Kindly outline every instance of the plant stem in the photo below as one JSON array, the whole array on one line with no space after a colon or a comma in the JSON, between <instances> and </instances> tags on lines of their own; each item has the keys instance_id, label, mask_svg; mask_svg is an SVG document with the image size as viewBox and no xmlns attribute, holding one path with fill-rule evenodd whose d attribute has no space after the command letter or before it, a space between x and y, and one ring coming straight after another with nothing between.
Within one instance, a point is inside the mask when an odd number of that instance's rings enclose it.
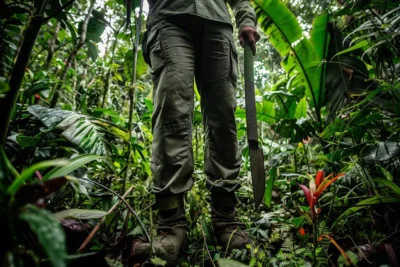
<instances>
[{"instance_id":1,"label":"plant stem","mask_svg":"<svg viewBox=\"0 0 400 267\"><path fill-rule=\"evenodd\" d=\"M124 21L120 27L115 34L115 39L113 44L112 47L111 57L109 63L109 69L104 79L104 88L101 105L100 107L103 108L105 107L106 100L109 88L112 72L112 67L111 67L114 61L115 55L115 51L118 40L118 35L125 24L125 19Z\"/></svg>"},{"instance_id":2,"label":"plant stem","mask_svg":"<svg viewBox=\"0 0 400 267\"><path fill-rule=\"evenodd\" d=\"M316 259L316 252L318 241L318 232L317 223L315 222L313 222L313 243L312 260L312 266L315 267L316 267L317 260Z\"/></svg>"},{"instance_id":3,"label":"plant stem","mask_svg":"<svg viewBox=\"0 0 400 267\"><path fill-rule=\"evenodd\" d=\"M128 145L129 143L127 154L127 158L126 162L127 162L125 174L123 187L123 191L125 191L126 187L127 180L130 173L131 154L132 146L131 139L132 141L132 123L133 119L134 97L134 93L136 86L136 80L137 64L139 44L140 40L141 24L141 18L143 11L143 0L141 0L140 8L138 16L135 23L136 25L136 30L133 51L133 61L131 86L130 86L128 95L129 97L129 117L128 124L129 136ZM129 22L129 17L128 20Z\"/></svg>"},{"instance_id":4,"label":"plant stem","mask_svg":"<svg viewBox=\"0 0 400 267\"><path fill-rule=\"evenodd\" d=\"M111 214L122 202L122 200L121 200L117 202L109 209L109 210L105 216L100 220L87 237L84 241L79 248L76 253L78 253L85 249L85 248L90 242L92 240L102 224L103 224L105 220L107 215ZM122 197L122 199L125 199L126 198L128 194L130 194L134 187L132 186L133 187L129 188Z\"/></svg>"}]
</instances>

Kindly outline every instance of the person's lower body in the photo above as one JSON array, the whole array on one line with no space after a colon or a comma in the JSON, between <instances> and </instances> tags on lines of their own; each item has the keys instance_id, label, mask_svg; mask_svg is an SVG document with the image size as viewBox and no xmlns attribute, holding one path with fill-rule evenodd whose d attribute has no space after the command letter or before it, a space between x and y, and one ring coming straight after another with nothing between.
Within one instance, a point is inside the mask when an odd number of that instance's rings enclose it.
<instances>
[{"instance_id":1,"label":"person's lower body","mask_svg":"<svg viewBox=\"0 0 400 267\"><path fill-rule=\"evenodd\" d=\"M186 245L186 222L183 205L183 196L193 185L192 175L194 167L192 144L192 125L194 105L194 79L201 97L201 106L205 131L205 156L204 169L207 176L206 186L211 192L212 219L218 240L222 246L227 245L231 248L241 248L249 240L240 236L238 229L242 225L235 220L235 211L236 198L234 192L240 185L237 179L240 168L240 153L238 149L236 125L235 121L237 70L237 54L233 39L231 25L207 20L189 15L173 16L161 22L150 30L145 48L149 53L154 85L153 96L154 108L152 120L153 139L151 168L154 182L153 189L159 211L158 223L160 236L154 243L155 254L169 255L168 260L172 262ZM149 250L149 244L141 246L141 251ZM176 246L164 245L175 242ZM166 239L169 235L171 240Z\"/></svg>"}]
</instances>

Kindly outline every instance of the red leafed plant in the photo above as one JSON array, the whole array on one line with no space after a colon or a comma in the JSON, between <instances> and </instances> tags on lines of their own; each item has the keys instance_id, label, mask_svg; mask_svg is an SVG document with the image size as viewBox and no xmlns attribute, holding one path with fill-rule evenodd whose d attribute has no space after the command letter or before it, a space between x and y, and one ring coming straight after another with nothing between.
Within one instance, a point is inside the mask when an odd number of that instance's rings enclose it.
<instances>
[{"instance_id":1,"label":"red leafed plant","mask_svg":"<svg viewBox=\"0 0 400 267\"><path fill-rule=\"evenodd\" d=\"M317 260L316 253L316 249L319 241L318 238L319 236L317 224L318 224L318 216L317 216L321 209L316 209L317 202L320 196L324 191L327 188L334 182L345 174L340 174L334 177L332 173L324 179L324 172L320 170L317 173L315 179L310 180L308 188L304 185L299 185L303 191L310 208L311 212L311 217L313 228L313 249L312 254L313 262L312 266L316 266ZM302 231L298 233L302 236Z\"/></svg>"},{"instance_id":2,"label":"red leafed plant","mask_svg":"<svg viewBox=\"0 0 400 267\"><path fill-rule=\"evenodd\" d=\"M331 174L325 178L324 177L324 172L322 171L318 171L315 180L310 180L309 184L309 188L308 188L304 185L299 185L303 191L311 210L312 214L312 220L315 221L317 217L317 211L315 208L316 205L319 197L326 188L339 178L343 176L344 176L344 174L340 174L334 177L333 178L333 174Z\"/></svg>"}]
</instances>

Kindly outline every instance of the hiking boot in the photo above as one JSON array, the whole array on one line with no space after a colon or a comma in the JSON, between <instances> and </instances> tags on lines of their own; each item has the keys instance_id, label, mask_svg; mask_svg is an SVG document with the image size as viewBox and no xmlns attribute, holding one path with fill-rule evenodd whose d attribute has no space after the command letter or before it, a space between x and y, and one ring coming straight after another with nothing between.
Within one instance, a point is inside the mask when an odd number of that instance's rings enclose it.
<instances>
[{"instance_id":1,"label":"hiking boot","mask_svg":"<svg viewBox=\"0 0 400 267\"><path fill-rule=\"evenodd\" d=\"M188 241L186 231L186 219L183 204L183 199L181 200L178 208L166 210L160 210L158 214L157 225L158 223L157 235L153 241L153 253L151 253L151 244L146 242L136 246L134 256L136 262L143 262L149 259L150 255L159 257L165 260L170 264L175 264L181 255L188 247ZM166 199L159 201L168 201ZM157 206L163 206L162 204Z\"/></svg>"},{"instance_id":2,"label":"hiking boot","mask_svg":"<svg viewBox=\"0 0 400 267\"><path fill-rule=\"evenodd\" d=\"M251 240L246 232L244 232L245 227L244 223L241 222L236 219L236 207L235 209L236 198L233 193L231 194L220 194L217 196L212 195L211 213L211 217L212 223L214 229L214 233L219 244L224 248L229 250L236 249L242 249L246 248L246 244L251 244L253 240Z\"/></svg>"}]
</instances>

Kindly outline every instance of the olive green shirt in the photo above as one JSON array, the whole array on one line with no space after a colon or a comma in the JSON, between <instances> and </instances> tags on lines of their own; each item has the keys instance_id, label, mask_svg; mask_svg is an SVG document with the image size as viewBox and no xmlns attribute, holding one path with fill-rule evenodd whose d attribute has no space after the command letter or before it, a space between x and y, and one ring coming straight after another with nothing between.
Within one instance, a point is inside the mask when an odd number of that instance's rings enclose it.
<instances>
[{"instance_id":1,"label":"olive green shirt","mask_svg":"<svg viewBox=\"0 0 400 267\"><path fill-rule=\"evenodd\" d=\"M148 0L150 8L149 16L147 24L148 29L159 21L171 15L188 14L198 16L210 20L232 24L231 20L226 3L233 9L235 14L237 27L241 29L246 26L250 26L255 28L256 22L256 16L253 8L248 0Z\"/></svg>"}]
</instances>

